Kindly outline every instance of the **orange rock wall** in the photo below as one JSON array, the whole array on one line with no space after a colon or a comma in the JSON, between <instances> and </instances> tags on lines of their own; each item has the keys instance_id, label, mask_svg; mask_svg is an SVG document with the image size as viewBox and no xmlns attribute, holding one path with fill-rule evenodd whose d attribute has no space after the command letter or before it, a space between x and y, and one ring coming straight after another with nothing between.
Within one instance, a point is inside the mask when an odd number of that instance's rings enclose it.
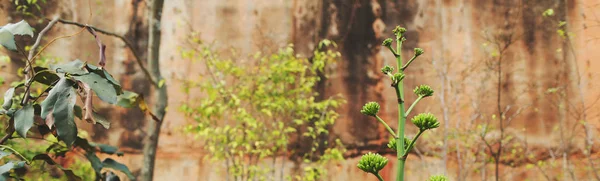
<instances>
[{"instance_id":1,"label":"orange rock wall","mask_svg":"<svg viewBox=\"0 0 600 181\"><path fill-rule=\"evenodd\" d=\"M421 151L409 157L407 177L411 180L424 180L430 175L445 172L456 179L481 180L493 177L493 167L488 163L486 172L477 166L476 155L468 155L469 151L477 153L486 150L479 138L469 137L459 140L456 135L480 129L485 122L497 128L498 86L501 92L500 107L512 121L506 130L519 141L528 143L527 151L535 152L541 159L545 149L559 150L561 141L558 130L573 137L568 143L575 156L569 157L578 168L585 168L585 159L581 156L585 135L581 122L585 113L589 134L596 135L600 124L600 108L597 104L600 68L598 47L600 38L599 0L532 1L500 0L489 1L447 0L358 0L354 1L328 0L317 1L313 0L166 0L162 22L161 59L162 71L169 87L169 108L160 139L155 176L156 180L182 179L189 180L221 180L223 172L215 171L220 165L203 162L200 142L182 133L181 127L191 123L178 109L180 104L191 99L182 93L182 79L195 79L205 68L182 58L180 51L191 31L198 31L205 42L215 42L215 47L220 50L236 49L236 58L242 58L257 51L269 51L293 42L298 53L307 56L319 40L325 38L337 41L343 56L321 92L326 95L343 94L348 103L339 109L341 116L332 130L349 147L348 160L331 166L329 180L376 180L371 176L361 172L355 167L359 154L371 151L382 151L387 139L385 131L377 122L359 113L361 106L367 101L379 101L382 105L382 118L389 121L391 127L396 127L396 100L393 88L389 87L390 81L378 72L383 65L395 65L394 57L380 45L382 40L393 35L391 31L397 24L409 29L403 51L407 60L414 47L423 48L427 52L408 68L405 84L407 91L406 99L409 104L416 98L409 90L420 84L431 84L437 95L422 101L413 112L434 112L442 121L442 128L425 135L417 148ZM125 35L135 43L138 51L145 51L147 33L145 29L145 6L142 0L114 0L110 1L92 1L92 18L86 1L56 1L47 13L60 12L61 17L90 24ZM96 141L120 146L127 151L127 156L118 158L136 172L141 165L141 139L145 121L138 112L107 108L101 111L110 116L114 127L107 131L87 124L81 124ZM130 52L120 41L111 37L101 36L107 47L108 69L123 82L124 88L147 94L149 89ZM81 59L95 62L97 50L92 38L85 33L73 38L60 40L48 50L49 54L64 60ZM511 163L502 163L503 180L537 180L544 175L525 169L527 161L520 161L524 164L510 167ZM570 45L557 35L557 23L561 20L567 22L568 30L573 34ZM58 24L49 36L55 36L76 32L77 28ZM388 181L394 178L394 156L388 155L391 161L382 174ZM3 3L3 15L16 19L4 19L2 23L17 20L8 3ZM555 17L543 19L542 12L549 8L554 8ZM563 89L563 96L546 93L549 88ZM474 143L458 152L452 144L459 144ZM497 82L498 60L502 65L501 84ZM578 178L589 178L585 171L574 169ZM416 131L409 122L407 135L413 136ZM493 139L498 136L498 131L491 131L486 138ZM11 80L11 74L3 70L1 76ZM592 157L598 158L598 146L594 146ZM6 70L15 71L17 66L12 64ZM289 171L294 165L290 163L284 168ZM445 153L449 159L442 159ZM560 167L552 169L560 172Z\"/></svg>"}]
</instances>

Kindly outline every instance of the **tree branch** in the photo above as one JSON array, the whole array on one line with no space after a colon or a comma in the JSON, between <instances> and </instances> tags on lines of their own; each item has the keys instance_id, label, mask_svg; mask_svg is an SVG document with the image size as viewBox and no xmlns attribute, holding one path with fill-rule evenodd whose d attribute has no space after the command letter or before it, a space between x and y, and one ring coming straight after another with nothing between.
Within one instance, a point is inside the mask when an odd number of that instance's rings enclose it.
<instances>
[{"instance_id":1,"label":"tree branch","mask_svg":"<svg viewBox=\"0 0 600 181\"><path fill-rule=\"evenodd\" d=\"M51 29L56 23L58 20L58 16L56 16L56 17L52 19L44 29L39 33L35 42L32 46L27 57L27 64L24 69L29 71L28 72L25 76L26 80L29 81L29 82L24 93L23 99L21 101L21 105L26 105L29 99L30 87L33 80L30 80L29 74L33 75L31 79L35 78L35 72L33 68L33 58L35 58L35 52L37 48L40 44L41 40L45 33Z\"/></svg>"},{"instance_id":2,"label":"tree branch","mask_svg":"<svg viewBox=\"0 0 600 181\"><path fill-rule=\"evenodd\" d=\"M125 44L131 51L134 56L137 63L140 68L150 83L155 86L158 86L158 84L154 77L151 75L147 68L143 65L143 61L141 57L134 47L124 36L111 32L92 26L62 19L58 19L58 22L69 25L72 25L80 27L87 27L105 35L115 37L123 41Z\"/></svg>"},{"instance_id":3,"label":"tree branch","mask_svg":"<svg viewBox=\"0 0 600 181\"><path fill-rule=\"evenodd\" d=\"M155 92L153 94L154 108L153 112L155 112L157 118L161 121L155 122L149 122L147 129L149 134L144 137L143 158L140 176L143 180L152 181L155 168L157 148L161 130L161 126L164 121L164 118L166 114L166 109L168 102L167 85L162 83L154 87ZM147 18L148 24L148 31L147 64L152 75L158 80L163 81L160 69L160 63L159 58L161 39L161 28L160 26L162 19L164 0L151 0L148 4Z\"/></svg>"},{"instance_id":4,"label":"tree branch","mask_svg":"<svg viewBox=\"0 0 600 181\"><path fill-rule=\"evenodd\" d=\"M0 144L4 144L7 140L11 138L11 137L14 132L14 130L9 130L9 132L4 136L0 139Z\"/></svg>"}]
</instances>

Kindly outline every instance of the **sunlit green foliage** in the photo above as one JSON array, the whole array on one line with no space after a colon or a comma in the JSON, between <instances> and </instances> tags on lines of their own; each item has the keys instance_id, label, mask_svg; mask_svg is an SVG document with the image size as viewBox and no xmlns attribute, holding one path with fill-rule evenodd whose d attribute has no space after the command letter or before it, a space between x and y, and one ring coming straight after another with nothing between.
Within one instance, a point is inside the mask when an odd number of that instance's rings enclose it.
<instances>
[{"instance_id":1,"label":"sunlit green foliage","mask_svg":"<svg viewBox=\"0 0 600 181\"><path fill-rule=\"evenodd\" d=\"M304 156L305 173L297 176L287 176L288 179L299 180L321 180L326 174L324 167L329 161L342 160L343 149L339 141L331 145L322 135L329 135L329 127L333 125L338 116L334 109L344 102L339 96L328 97L320 100L314 88L321 79L320 73L325 73L326 65L332 63L339 57L339 53L332 51L315 51L312 59L302 58L296 55L292 46L288 46L271 55L264 55L257 53L252 61L232 60L219 57L207 46L197 41L191 49L183 51L184 58L203 62L207 68L206 73L192 82L188 82L183 90L187 93L199 91L205 95L199 99L195 99L181 106L181 111L197 122L189 126L185 129L204 142L204 148L210 154L206 157L213 161L225 161L227 174L236 180L244 180L248 178L263 180L276 177L275 172L279 175L281 167L274 164L276 160L281 158L285 160L292 154L298 153L289 146L291 141L309 142L312 147ZM318 50L332 47L333 43L324 40ZM271 158L268 164L260 162ZM324 153L318 150L325 149Z\"/></svg>"}]
</instances>

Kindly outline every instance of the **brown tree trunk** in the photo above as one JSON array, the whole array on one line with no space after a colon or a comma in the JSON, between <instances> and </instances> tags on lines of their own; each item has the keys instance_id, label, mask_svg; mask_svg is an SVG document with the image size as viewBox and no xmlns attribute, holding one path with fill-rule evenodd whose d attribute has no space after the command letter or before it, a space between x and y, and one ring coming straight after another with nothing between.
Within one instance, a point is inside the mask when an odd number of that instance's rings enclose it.
<instances>
[{"instance_id":1,"label":"brown tree trunk","mask_svg":"<svg viewBox=\"0 0 600 181\"><path fill-rule=\"evenodd\" d=\"M160 121L151 120L148 125L147 135L145 135L143 152L144 156L143 166L141 172L141 180L148 181L153 180L154 167L155 163L157 147L161 125L165 116L168 97L167 96L167 89L165 83L161 83L163 79L160 72L159 59L159 54L161 34L160 25L164 0L151 0L148 6L149 9L147 18L148 18L149 37L148 44L147 61L151 74L158 83L155 87L154 85L155 91L152 96L154 104L153 111Z\"/></svg>"}]
</instances>

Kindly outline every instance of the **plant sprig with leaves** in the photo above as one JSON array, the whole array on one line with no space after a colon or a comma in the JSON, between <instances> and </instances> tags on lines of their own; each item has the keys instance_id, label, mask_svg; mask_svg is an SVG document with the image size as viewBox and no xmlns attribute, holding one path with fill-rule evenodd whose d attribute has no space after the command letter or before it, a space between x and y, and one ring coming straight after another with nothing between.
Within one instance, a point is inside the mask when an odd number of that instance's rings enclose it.
<instances>
[{"instance_id":1,"label":"plant sprig with leaves","mask_svg":"<svg viewBox=\"0 0 600 181\"><path fill-rule=\"evenodd\" d=\"M394 40L390 38L383 41L382 45L386 47L396 58L398 72L394 73L394 68L386 65L380 71L389 77L392 81L391 85L395 90L398 102L398 109L399 113L398 122L398 128L396 132L382 119L377 115L380 108L379 104L375 102L369 102L363 106L361 113L370 116L375 117L386 129L390 133L391 139L388 146L397 152L397 181L404 181L404 168L406 160L410 151L414 146L417 140L425 131L439 127L439 123L436 117L430 113L421 113L411 119L412 123L420 129L415 138L409 139L405 136L405 124L407 117L418 102L422 99L426 97L432 96L434 92L429 85L425 85L417 86L413 91L418 97L410 106L406 111L405 105L403 79L405 78L405 71L414 60L425 52L420 48L414 48L414 54L411 59L404 64L402 58L402 43L407 39L404 35L407 29L397 26L393 31L396 38L396 49L392 47ZM384 181L378 172L385 167L388 161L386 158L378 154L367 153L363 156L359 162L358 167L365 172L373 174L381 181ZM429 180L443 180L441 176L436 176Z\"/></svg>"},{"instance_id":2,"label":"plant sprig with leaves","mask_svg":"<svg viewBox=\"0 0 600 181\"><path fill-rule=\"evenodd\" d=\"M79 131L76 125L75 118L95 124L99 124L108 129L111 123L95 111L92 101L95 93L102 101L112 104L128 107L137 106L147 113L146 106L141 96L131 92L123 91L120 85L104 67L106 60L104 53L105 47L92 29L86 28L96 39L99 46L100 56L97 66L89 63L76 60L63 64L47 67L37 66L33 64L41 52L35 53L43 34L55 24L57 20L53 20L48 25L38 36L36 43L32 46L28 57L22 52L27 64L24 69L24 80L15 84L4 93L4 101L0 110L0 115L5 115L9 117L9 123L6 127L6 134L0 141L0 159L8 150L18 156L24 161L16 162L11 161L0 167L0 180L9 177L19 178L17 175L11 175L10 170L30 165L32 161L41 160L50 165L55 165L65 173L69 180L82 180L69 169L63 167L55 161L53 157L63 156L70 152L83 152L84 157L88 159L96 175L96 179L105 178L101 172L104 167L124 172L131 179L135 179L127 167L109 158L102 161L95 155L99 153L123 155L116 147L92 143L78 135ZM19 137L27 139L29 134L44 138L55 138L59 141L49 146L45 153L40 153L29 159L4 143L16 137L15 131ZM16 35L34 36L32 29L27 22L21 21L15 24L8 24L0 28L0 44L9 50L21 52L14 39ZM77 97L81 99L82 105L77 105ZM34 86L40 89L36 92L31 90ZM42 50L58 38L56 38L47 45L41 48ZM35 125L36 131L31 130Z\"/></svg>"}]
</instances>

